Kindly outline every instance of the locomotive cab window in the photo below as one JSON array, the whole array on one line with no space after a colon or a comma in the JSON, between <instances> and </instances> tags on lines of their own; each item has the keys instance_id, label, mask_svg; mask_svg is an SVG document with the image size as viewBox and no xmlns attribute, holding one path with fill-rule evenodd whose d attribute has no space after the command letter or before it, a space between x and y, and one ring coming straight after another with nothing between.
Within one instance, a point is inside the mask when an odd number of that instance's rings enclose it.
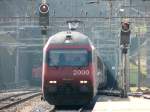
<instances>
[{"instance_id":1,"label":"locomotive cab window","mask_svg":"<svg viewBox=\"0 0 150 112\"><path fill-rule=\"evenodd\" d=\"M89 52L87 50L79 49L80 50L76 49L77 50L72 49L70 50L57 49L53 50L50 50L48 54L48 65L51 66L77 66L77 67L81 66L79 67L83 66L87 66L89 62Z\"/></svg>"}]
</instances>

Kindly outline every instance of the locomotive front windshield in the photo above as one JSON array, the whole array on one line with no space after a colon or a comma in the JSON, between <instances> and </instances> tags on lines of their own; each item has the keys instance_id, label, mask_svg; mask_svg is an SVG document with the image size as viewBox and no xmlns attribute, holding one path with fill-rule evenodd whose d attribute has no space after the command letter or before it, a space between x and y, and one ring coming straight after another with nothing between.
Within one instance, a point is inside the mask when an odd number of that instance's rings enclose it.
<instances>
[{"instance_id":1,"label":"locomotive front windshield","mask_svg":"<svg viewBox=\"0 0 150 112\"><path fill-rule=\"evenodd\" d=\"M76 67L81 66L87 66L89 61L89 54L87 50L76 50L72 49L74 50L50 50L48 54L49 54L48 59L48 65L51 66L78 66Z\"/></svg>"}]
</instances>

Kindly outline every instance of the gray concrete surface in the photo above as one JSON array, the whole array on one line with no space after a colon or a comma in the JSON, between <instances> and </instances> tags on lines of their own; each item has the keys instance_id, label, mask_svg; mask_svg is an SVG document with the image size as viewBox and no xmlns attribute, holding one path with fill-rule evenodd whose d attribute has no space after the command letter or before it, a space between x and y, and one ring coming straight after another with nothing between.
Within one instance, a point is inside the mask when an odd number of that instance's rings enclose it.
<instances>
[{"instance_id":1,"label":"gray concrete surface","mask_svg":"<svg viewBox=\"0 0 150 112\"><path fill-rule=\"evenodd\" d=\"M103 96L105 97L100 97L96 103L92 111L93 112L150 112L150 99L145 99L142 97L136 98L138 97L133 97L129 96L131 97L124 99L120 99L122 98L117 97Z\"/></svg>"}]
</instances>

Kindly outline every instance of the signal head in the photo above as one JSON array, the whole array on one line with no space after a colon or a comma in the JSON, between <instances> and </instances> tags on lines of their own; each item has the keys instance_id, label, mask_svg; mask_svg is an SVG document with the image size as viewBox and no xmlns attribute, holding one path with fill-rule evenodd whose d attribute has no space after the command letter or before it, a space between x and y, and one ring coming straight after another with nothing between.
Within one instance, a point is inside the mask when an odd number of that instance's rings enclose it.
<instances>
[{"instance_id":1,"label":"signal head","mask_svg":"<svg viewBox=\"0 0 150 112\"><path fill-rule=\"evenodd\" d=\"M49 8L48 4L41 4L39 8L39 11L44 14L48 13L49 9Z\"/></svg>"},{"instance_id":2,"label":"signal head","mask_svg":"<svg viewBox=\"0 0 150 112\"><path fill-rule=\"evenodd\" d=\"M130 34L131 32L130 27L130 23L128 21L125 21L121 22L121 27L120 38L121 36L120 41L120 45L124 45L122 46L127 47L130 43Z\"/></svg>"},{"instance_id":3,"label":"signal head","mask_svg":"<svg viewBox=\"0 0 150 112\"><path fill-rule=\"evenodd\" d=\"M121 25L122 29L121 30L125 32L128 32L130 29L130 23L128 22L122 22Z\"/></svg>"}]
</instances>

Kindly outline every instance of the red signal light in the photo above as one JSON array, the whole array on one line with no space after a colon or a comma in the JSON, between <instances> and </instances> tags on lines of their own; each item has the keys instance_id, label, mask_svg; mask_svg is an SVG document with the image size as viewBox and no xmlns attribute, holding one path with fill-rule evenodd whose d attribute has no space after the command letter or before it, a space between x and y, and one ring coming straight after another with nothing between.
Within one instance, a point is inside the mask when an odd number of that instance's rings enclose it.
<instances>
[{"instance_id":1,"label":"red signal light","mask_svg":"<svg viewBox=\"0 0 150 112\"><path fill-rule=\"evenodd\" d=\"M130 24L127 22L123 22L121 23L122 27L122 31L127 32L130 30Z\"/></svg>"},{"instance_id":2,"label":"red signal light","mask_svg":"<svg viewBox=\"0 0 150 112\"><path fill-rule=\"evenodd\" d=\"M121 26L120 39L120 45L128 46L130 43L130 34L131 32L130 27L130 23L127 21L123 21L125 22L121 22Z\"/></svg>"},{"instance_id":3,"label":"red signal light","mask_svg":"<svg viewBox=\"0 0 150 112\"><path fill-rule=\"evenodd\" d=\"M49 9L49 6L46 4L41 4L39 8L39 10L40 12L46 14L44 13L48 13Z\"/></svg>"},{"instance_id":4,"label":"red signal light","mask_svg":"<svg viewBox=\"0 0 150 112\"><path fill-rule=\"evenodd\" d=\"M41 5L40 3L39 10L39 25L42 26L48 26L49 24L49 8L48 4L44 3L42 3ZM43 31L45 31L44 29Z\"/></svg>"}]
</instances>

